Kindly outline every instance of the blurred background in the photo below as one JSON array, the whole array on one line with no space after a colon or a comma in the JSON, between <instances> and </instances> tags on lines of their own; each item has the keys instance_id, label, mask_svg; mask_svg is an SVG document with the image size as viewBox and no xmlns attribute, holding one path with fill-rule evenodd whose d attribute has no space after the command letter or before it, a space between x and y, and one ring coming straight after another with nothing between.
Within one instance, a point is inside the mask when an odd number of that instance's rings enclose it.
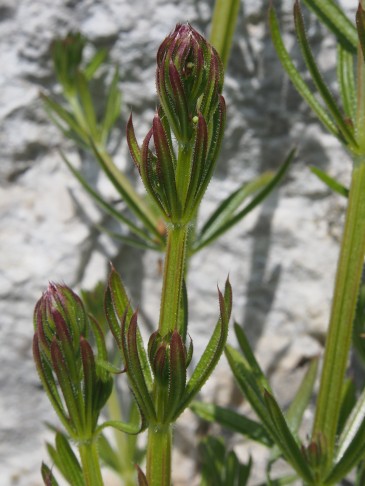
<instances>
[{"instance_id":1,"label":"blurred background","mask_svg":"<svg viewBox=\"0 0 365 486\"><path fill-rule=\"evenodd\" d=\"M60 157L59 150L63 150L88 181L112 201L116 194L91 155L81 152L52 125L45 111L39 94L60 91L53 72L50 47L52 40L73 31L80 31L89 41L84 54L91 56L95 48L108 48L108 62L96 76L95 96L102 96L117 64L119 68L122 97L122 115L112 136L111 144L115 162L143 192L138 176L128 153L125 136L125 123L132 109L138 139L144 137L151 123L157 100L155 89L155 56L159 44L178 22L187 22L208 37L214 4L212 0L0 0L0 128L0 465L2 486L41 486L40 463L47 457L43 442L50 436L43 422L58 422L40 385L32 359L31 346L33 331L32 316L34 305L49 281L64 282L76 290L93 288L97 282L106 278L110 260L120 272L135 306L139 306L141 318L146 333L157 326L161 280L161 259L156 252L132 249L99 232L95 224L102 224L113 229L113 224L91 201ZM232 230L192 259L188 281L190 322L196 360L209 336L218 314L217 283L222 287L228 273L234 290L233 318L245 328L264 369L268 371L281 405L285 407L295 390L307 359L320 353L327 324L332 287L342 225L345 201L333 193L310 172L309 165L315 165L347 185L351 169L350 159L333 137L327 135L286 78L272 46L267 24L267 1L245 0L241 6L224 88L228 110L226 134L216 172L202 206L200 221L204 221L219 202L243 183L269 169L278 169L292 146L298 147L298 154L283 183L264 203ZM176 426L175 485L197 484L196 443L209 430L187 411ZM308 14L306 20L309 39L327 81L335 89L335 40ZM231 404L245 412L246 405L235 391L228 366L223 358L209 383L203 389L201 398L224 405ZM289 52L295 57L299 53L293 33L292 0L276 0L275 4ZM244 459L252 451L256 462L254 480L259 478L265 452L244 443L243 438L226 435ZM353 19L357 1L339 1ZM298 55L298 68L305 69Z\"/></svg>"}]
</instances>

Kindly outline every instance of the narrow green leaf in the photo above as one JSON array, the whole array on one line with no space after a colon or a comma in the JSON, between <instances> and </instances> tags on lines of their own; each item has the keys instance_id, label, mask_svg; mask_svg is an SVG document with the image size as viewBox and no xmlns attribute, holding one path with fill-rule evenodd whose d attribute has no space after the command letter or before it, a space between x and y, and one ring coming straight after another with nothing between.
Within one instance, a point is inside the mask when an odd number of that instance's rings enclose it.
<instances>
[{"instance_id":1,"label":"narrow green leaf","mask_svg":"<svg viewBox=\"0 0 365 486\"><path fill-rule=\"evenodd\" d=\"M318 366L318 358L314 358L311 362L297 391L292 401L290 406L285 414L287 422L289 426L292 431L297 432L301 424L304 413L306 409L309 404L311 399L316 378L317 374Z\"/></svg>"},{"instance_id":2,"label":"narrow green leaf","mask_svg":"<svg viewBox=\"0 0 365 486\"><path fill-rule=\"evenodd\" d=\"M357 47L357 35L356 30L353 24L344 13L338 4L334 1L312 0L303 0L304 2L317 16L337 38L338 42L345 48L354 54L356 53Z\"/></svg>"},{"instance_id":3,"label":"narrow green leaf","mask_svg":"<svg viewBox=\"0 0 365 486\"><path fill-rule=\"evenodd\" d=\"M210 40L211 44L215 47L222 61L224 67L227 67L229 56L231 49L233 36L236 26L240 4L240 0L217 0L215 4L211 27Z\"/></svg>"},{"instance_id":4,"label":"narrow green leaf","mask_svg":"<svg viewBox=\"0 0 365 486\"><path fill-rule=\"evenodd\" d=\"M237 339L241 350L254 376L256 381L262 389L266 388L265 389L271 392L271 388L269 383L254 355L248 340L241 326L235 322L234 327Z\"/></svg>"},{"instance_id":5,"label":"narrow green leaf","mask_svg":"<svg viewBox=\"0 0 365 486\"><path fill-rule=\"evenodd\" d=\"M228 331L228 327L232 305L232 289L228 279L225 286L224 298L219 290L220 312L220 317L210 340L198 363L193 372L191 377L186 386L184 394L180 403L172 419L175 420L189 404L194 397L199 391L207 380L218 362L224 348L226 342Z\"/></svg>"},{"instance_id":6,"label":"narrow green leaf","mask_svg":"<svg viewBox=\"0 0 365 486\"><path fill-rule=\"evenodd\" d=\"M102 129L102 139L105 144L107 140L109 135L109 134L115 123L120 114L121 106L121 94L118 88L119 74L118 68L116 68L112 81L109 88L106 106L103 120L101 125Z\"/></svg>"},{"instance_id":7,"label":"narrow green leaf","mask_svg":"<svg viewBox=\"0 0 365 486\"><path fill-rule=\"evenodd\" d=\"M343 457L346 451L351 444L354 439L360 428L365 426L365 388L358 399L354 407L346 422L338 441L338 445L335 458L335 463L338 463Z\"/></svg>"},{"instance_id":8,"label":"narrow green leaf","mask_svg":"<svg viewBox=\"0 0 365 486\"><path fill-rule=\"evenodd\" d=\"M357 143L355 139L353 130L345 121L340 110L337 105L336 102L324 81L320 73L310 48L307 38L303 19L299 1L296 0L294 7L294 15L296 31L298 39L305 62L308 69L317 88L335 121L345 140L351 147L357 147Z\"/></svg>"},{"instance_id":9,"label":"narrow green leaf","mask_svg":"<svg viewBox=\"0 0 365 486\"><path fill-rule=\"evenodd\" d=\"M89 81L91 80L95 73L101 65L105 60L107 56L108 52L107 49L99 49L94 55L88 63L86 67L84 68L83 73L86 79Z\"/></svg>"},{"instance_id":10,"label":"narrow green leaf","mask_svg":"<svg viewBox=\"0 0 365 486\"><path fill-rule=\"evenodd\" d=\"M308 86L294 65L288 52L285 47L281 36L277 18L273 7L270 5L269 12L269 22L272 40L276 51L285 71L286 71L291 81L299 93L304 99L315 113L324 126L328 129L329 132L338 137L339 133L337 128L329 114L317 100Z\"/></svg>"},{"instance_id":11,"label":"narrow green leaf","mask_svg":"<svg viewBox=\"0 0 365 486\"><path fill-rule=\"evenodd\" d=\"M121 475L122 475L123 471L122 472L120 461L117 453L110 444L108 440L104 434L100 434L98 438L98 451L100 458L107 466Z\"/></svg>"},{"instance_id":12,"label":"narrow green leaf","mask_svg":"<svg viewBox=\"0 0 365 486\"><path fill-rule=\"evenodd\" d=\"M361 49L363 56L364 62L365 60L365 12L362 6L360 1L359 3L356 15L356 23L358 38Z\"/></svg>"},{"instance_id":13,"label":"narrow green leaf","mask_svg":"<svg viewBox=\"0 0 365 486\"><path fill-rule=\"evenodd\" d=\"M67 481L72 485L77 486L84 486L84 482L82 474L82 470L78 460L70 445L68 440L65 435L57 432L55 439L56 448L58 456L58 462L56 463L58 468Z\"/></svg>"},{"instance_id":14,"label":"narrow green leaf","mask_svg":"<svg viewBox=\"0 0 365 486\"><path fill-rule=\"evenodd\" d=\"M84 74L79 71L76 78L77 82L77 90L78 96L80 100L84 115L85 121L89 130L89 136L96 142L99 137L98 131L95 111L88 83L86 78Z\"/></svg>"},{"instance_id":15,"label":"narrow green leaf","mask_svg":"<svg viewBox=\"0 0 365 486\"><path fill-rule=\"evenodd\" d=\"M146 250L151 250L161 252L165 251L163 245L150 242L150 239L143 240L139 238L127 236L123 235L123 234L112 231L100 224L95 224L95 228L97 228L100 232L108 235L112 238L118 240L127 245L136 248Z\"/></svg>"},{"instance_id":16,"label":"narrow green leaf","mask_svg":"<svg viewBox=\"0 0 365 486\"><path fill-rule=\"evenodd\" d=\"M311 166L310 169L313 174L314 174L322 181L332 190L337 193L347 198L349 194L349 190L339 182L317 167Z\"/></svg>"},{"instance_id":17,"label":"narrow green leaf","mask_svg":"<svg viewBox=\"0 0 365 486\"><path fill-rule=\"evenodd\" d=\"M262 425L266 428L268 434L274 441L276 436L275 435L274 425L267 412L267 409L264 402L263 395L264 390L256 379L255 375L249 366L247 360L236 350L230 346L228 344L225 349L225 353L229 364L236 380L241 390L261 421Z\"/></svg>"},{"instance_id":18,"label":"narrow green leaf","mask_svg":"<svg viewBox=\"0 0 365 486\"><path fill-rule=\"evenodd\" d=\"M341 44L338 44L337 49L337 76L339 84L341 98L345 113L349 120L355 120L356 116L356 92L354 74L354 58L353 54L344 49Z\"/></svg>"},{"instance_id":19,"label":"narrow green leaf","mask_svg":"<svg viewBox=\"0 0 365 486\"><path fill-rule=\"evenodd\" d=\"M149 208L145 205L137 194L132 186L123 173L120 171L106 152L99 149L93 144L93 151L101 167L130 209L145 226L156 236L157 240L163 242L163 237L159 231L157 226L158 220L152 213Z\"/></svg>"},{"instance_id":20,"label":"narrow green leaf","mask_svg":"<svg viewBox=\"0 0 365 486\"><path fill-rule=\"evenodd\" d=\"M64 108L49 97L41 93L40 96L48 109L59 117L59 119L63 121L71 130L73 132L77 135L84 144L88 145L88 135L82 127L78 123L72 114L66 110Z\"/></svg>"},{"instance_id":21,"label":"narrow green leaf","mask_svg":"<svg viewBox=\"0 0 365 486\"><path fill-rule=\"evenodd\" d=\"M269 392L265 391L264 398L268 412L275 428L275 441L282 451L286 459L303 479L309 483L313 482L313 476L300 450L294 437L291 432L279 407L273 396Z\"/></svg>"},{"instance_id":22,"label":"narrow green leaf","mask_svg":"<svg viewBox=\"0 0 365 486\"><path fill-rule=\"evenodd\" d=\"M198 251L209 244L231 228L241 220L269 195L272 190L277 186L284 176L291 163L294 158L296 153L294 148L288 155L282 166L280 168L275 175L265 187L252 199L250 203L237 213L228 221L218 227L213 234L208 237L197 241L192 248L194 253Z\"/></svg>"},{"instance_id":23,"label":"narrow green leaf","mask_svg":"<svg viewBox=\"0 0 365 486\"><path fill-rule=\"evenodd\" d=\"M251 471L253 462L251 455L247 464L241 464L240 467L238 485L241 486L247 486Z\"/></svg>"},{"instance_id":24,"label":"narrow green leaf","mask_svg":"<svg viewBox=\"0 0 365 486\"><path fill-rule=\"evenodd\" d=\"M258 422L250 419L229 409L218 406L214 404L209 404L195 401L190 404L191 410L204 420L211 422L219 423L222 426L230 430L241 434L250 439L260 443L266 446L271 447L273 443L271 436L267 434L266 429Z\"/></svg>"},{"instance_id":25,"label":"narrow green leaf","mask_svg":"<svg viewBox=\"0 0 365 486\"><path fill-rule=\"evenodd\" d=\"M126 371L125 369L121 369L113 364L107 361L101 359L97 359L96 361L96 365L99 367L112 374L120 374L125 372Z\"/></svg>"},{"instance_id":26,"label":"narrow green leaf","mask_svg":"<svg viewBox=\"0 0 365 486\"><path fill-rule=\"evenodd\" d=\"M154 241L146 232L137 226L130 220L124 216L121 212L117 211L114 207L101 197L99 193L92 188L86 181L78 170L74 168L72 164L62 152L59 153L67 166L86 191L102 209L115 218L120 221L124 224L135 234L146 240L150 241Z\"/></svg>"},{"instance_id":27,"label":"narrow green leaf","mask_svg":"<svg viewBox=\"0 0 365 486\"><path fill-rule=\"evenodd\" d=\"M245 183L239 188L227 197L218 207L209 218L202 228L198 239L204 239L209 238L209 235L213 234L223 224L229 221L242 203L249 197L256 193L260 189L261 189L271 181L274 175L273 171L267 171L248 183Z\"/></svg>"},{"instance_id":28,"label":"narrow green leaf","mask_svg":"<svg viewBox=\"0 0 365 486\"><path fill-rule=\"evenodd\" d=\"M226 459L224 483L225 486L235 486L239 484L238 481L239 477L240 465L237 457L234 451L230 451L227 456Z\"/></svg>"},{"instance_id":29,"label":"narrow green leaf","mask_svg":"<svg viewBox=\"0 0 365 486\"><path fill-rule=\"evenodd\" d=\"M357 399L356 395L357 389L356 391L356 386L353 379L347 378L344 383L344 386L342 394L341 406L338 424L337 433L339 437L343 431L346 423L349 417L355 406Z\"/></svg>"}]
</instances>

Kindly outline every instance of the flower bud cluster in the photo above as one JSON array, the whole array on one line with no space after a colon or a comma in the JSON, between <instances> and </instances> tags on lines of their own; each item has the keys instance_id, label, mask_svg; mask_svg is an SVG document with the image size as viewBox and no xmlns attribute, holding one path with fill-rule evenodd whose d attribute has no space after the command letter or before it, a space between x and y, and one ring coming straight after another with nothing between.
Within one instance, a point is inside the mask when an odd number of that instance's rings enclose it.
<instances>
[{"instance_id":1,"label":"flower bud cluster","mask_svg":"<svg viewBox=\"0 0 365 486\"><path fill-rule=\"evenodd\" d=\"M140 148L137 142L131 116L127 126L127 138L131 155L138 169L145 187L158 205L167 220L176 223L186 223L193 218L203 195L210 181L220 148L224 130L226 109L224 99L221 94L223 83L223 69L221 61L215 49L194 29L188 24L178 24L175 29L163 42L158 51L156 81L160 105L155 115L152 126Z\"/></svg>"},{"instance_id":2,"label":"flower bud cluster","mask_svg":"<svg viewBox=\"0 0 365 486\"><path fill-rule=\"evenodd\" d=\"M111 392L112 386L112 381L108 373L96 367L94 353L87 339L89 331L89 320L81 300L71 289L64 285L50 283L47 290L37 302L34 313L34 324L35 332L33 342L33 355L40 378L53 406L70 436L76 440L87 440L91 438L96 427L99 414ZM93 321L93 333L97 334L98 348L102 348L102 352L106 353L103 333L97 323Z\"/></svg>"}]
</instances>

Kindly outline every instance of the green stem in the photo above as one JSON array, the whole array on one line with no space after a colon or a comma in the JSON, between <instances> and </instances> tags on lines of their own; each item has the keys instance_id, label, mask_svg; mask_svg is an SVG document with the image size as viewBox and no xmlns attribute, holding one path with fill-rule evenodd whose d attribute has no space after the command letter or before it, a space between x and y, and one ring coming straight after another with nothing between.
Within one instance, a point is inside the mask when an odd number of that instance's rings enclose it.
<instances>
[{"instance_id":1,"label":"green stem","mask_svg":"<svg viewBox=\"0 0 365 486\"><path fill-rule=\"evenodd\" d=\"M147 462L147 480L149 486L171 486L171 455L172 433L172 427L169 425L151 425L148 431Z\"/></svg>"},{"instance_id":2,"label":"green stem","mask_svg":"<svg viewBox=\"0 0 365 486\"><path fill-rule=\"evenodd\" d=\"M159 331L162 336L166 335L168 332L178 328L183 279L185 270L186 246L188 230L187 225L172 225L168 230L168 235L165 262L160 312ZM184 334L183 330L179 330L183 336Z\"/></svg>"},{"instance_id":3,"label":"green stem","mask_svg":"<svg viewBox=\"0 0 365 486\"><path fill-rule=\"evenodd\" d=\"M328 465L332 461L335 444L344 378L352 336L352 325L354 318L358 292L361 278L365 252L365 154L355 160L353 171L344 231L336 278L329 328L326 344L322 374L314 424L313 431L313 437L321 432L325 436L328 446Z\"/></svg>"},{"instance_id":4,"label":"green stem","mask_svg":"<svg viewBox=\"0 0 365 486\"><path fill-rule=\"evenodd\" d=\"M101 473L98 453L96 443L93 439L89 441L79 445L79 450L84 478L85 482L85 486L103 486L103 481Z\"/></svg>"}]
</instances>

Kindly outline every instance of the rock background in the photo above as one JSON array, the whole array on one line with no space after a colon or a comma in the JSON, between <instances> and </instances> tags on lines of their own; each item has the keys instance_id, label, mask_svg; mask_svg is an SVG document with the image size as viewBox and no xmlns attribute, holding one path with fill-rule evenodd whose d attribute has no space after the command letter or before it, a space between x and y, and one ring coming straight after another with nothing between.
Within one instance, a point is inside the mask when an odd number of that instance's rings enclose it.
<instances>
[{"instance_id":1,"label":"rock background","mask_svg":"<svg viewBox=\"0 0 365 486\"><path fill-rule=\"evenodd\" d=\"M76 288L90 288L107 275L108 261L112 260L122 274L134 303L141 306L146 329L156 324L160 288L159 255L122 247L94 230L93 224L104 217L91 203L60 159L58 152L60 146L79 165L87 177L111 198L115 193L89 157L80 161L79 154L48 121L39 98L39 90L53 90L55 86L50 59L49 45L53 38L65 35L70 29L79 30L96 45L110 48L110 60L120 66L120 86L123 93L123 119L120 125L122 137L115 156L116 163L136 182L137 175L127 154L124 129L129 110L133 108L137 133L141 137L145 134L156 103L154 80L154 56L159 43L177 22L188 20L203 33L208 34L214 0L78 0L0 0L1 37L0 42L0 185L0 300L0 465L2 486L35 486L41 484L39 469L41 460L46 458L44 443L47 433L40 421L54 421L55 417L38 381L31 356L32 314L34 304L49 280L63 281ZM283 407L287 404L303 371L298 365L303 358L317 354L327 323L333 279L344 212L344 200L332 194L310 173L308 166L312 164L326 170L345 183L349 181L351 165L348 157L333 138L326 134L294 90L283 73L270 42L266 18L267 1L246 0L241 10L224 91L229 111L223 153L201 211L203 221L218 202L241 184L265 170L277 168L292 145L298 145L300 152L281 188L238 226L192 260L189 281L191 328L197 358L202 351L218 312L215 284L222 286L228 272L234 289L234 318L245 326L261 362L271 376ZM196 479L195 463L187 454L196 444L197 422L187 413L176 433L178 465L175 471L175 485L193 484ZM334 39L312 18L307 16L308 34L326 78L336 91ZM232 384L224 358L212 379L203 390L204 397L246 408ZM276 2L287 45L303 67L294 39L290 0ZM258 455L253 485L263 469L264 452L255 449ZM233 437L233 442L244 459L252 447L243 447L241 438ZM341 1L353 17L356 4L355 0ZM101 89L106 77L101 75Z\"/></svg>"}]
</instances>

